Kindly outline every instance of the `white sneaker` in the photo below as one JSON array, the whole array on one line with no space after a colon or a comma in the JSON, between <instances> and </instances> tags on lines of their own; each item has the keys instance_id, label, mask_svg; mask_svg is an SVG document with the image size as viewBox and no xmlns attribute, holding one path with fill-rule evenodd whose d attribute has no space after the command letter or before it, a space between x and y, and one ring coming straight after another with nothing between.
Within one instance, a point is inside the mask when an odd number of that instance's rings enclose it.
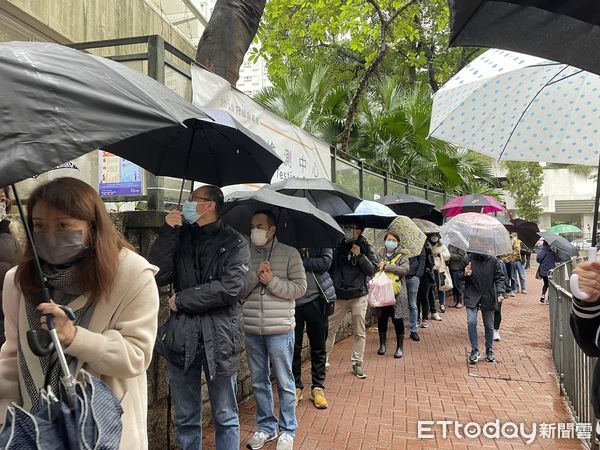
<instances>
[{"instance_id":1,"label":"white sneaker","mask_svg":"<svg viewBox=\"0 0 600 450\"><path fill-rule=\"evenodd\" d=\"M286 433L282 433L277 443L276 450L293 450L293 448L294 438L290 435Z\"/></svg>"},{"instance_id":2,"label":"white sneaker","mask_svg":"<svg viewBox=\"0 0 600 450\"><path fill-rule=\"evenodd\" d=\"M500 341L501 339L500 334L498 330L494 330L493 340L496 341Z\"/></svg>"},{"instance_id":3,"label":"white sneaker","mask_svg":"<svg viewBox=\"0 0 600 450\"><path fill-rule=\"evenodd\" d=\"M247 442L247 448L253 450L257 450L261 448L268 442L275 440L278 436L277 432L273 433L274 434L269 434L265 432L258 431L254 433L253 437ZM279 444L278 447L279 449Z\"/></svg>"},{"instance_id":4,"label":"white sneaker","mask_svg":"<svg viewBox=\"0 0 600 450\"><path fill-rule=\"evenodd\" d=\"M436 321L442 321L442 319L439 314L440 313L435 312L432 316L432 319Z\"/></svg>"}]
</instances>

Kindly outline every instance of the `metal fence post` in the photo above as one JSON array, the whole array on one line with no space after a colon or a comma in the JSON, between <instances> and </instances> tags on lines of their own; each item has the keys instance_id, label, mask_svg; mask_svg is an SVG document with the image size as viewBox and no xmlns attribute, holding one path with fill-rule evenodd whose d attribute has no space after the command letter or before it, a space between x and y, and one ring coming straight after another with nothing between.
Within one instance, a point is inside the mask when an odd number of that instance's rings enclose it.
<instances>
[{"instance_id":1,"label":"metal fence post","mask_svg":"<svg viewBox=\"0 0 600 450\"><path fill-rule=\"evenodd\" d=\"M149 76L164 85L165 80L165 43L163 38L158 35L153 35L148 37L148 76ZM164 178L155 175L147 171L145 173L146 183L146 187L148 198L148 210L159 210L163 209L164 203Z\"/></svg>"},{"instance_id":2,"label":"metal fence post","mask_svg":"<svg viewBox=\"0 0 600 450\"><path fill-rule=\"evenodd\" d=\"M364 164L362 160L361 159L358 163L359 169L359 196L364 199Z\"/></svg>"},{"instance_id":3,"label":"metal fence post","mask_svg":"<svg viewBox=\"0 0 600 450\"><path fill-rule=\"evenodd\" d=\"M385 171L384 184L384 196L387 195L388 195L389 189L389 172L387 171Z\"/></svg>"},{"instance_id":4,"label":"metal fence post","mask_svg":"<svg viewBox=\"0 0 600 450\"><path fill-rule=\"evenodd\" d=\"M330 146L331 168L331 181L335 183L337 179L337 148L334 146Z\"/></svg>"},{"instance_id":5,"label":"metal fence post","mask_svg":"<svg viewBox=\"0 0 600 450\"><path fill-rule=\"evenodd\" d=\"M406 178L405 181L405 193L408 194L409 194L410 183L410 179Z\"/></svg>"}]
</instances>

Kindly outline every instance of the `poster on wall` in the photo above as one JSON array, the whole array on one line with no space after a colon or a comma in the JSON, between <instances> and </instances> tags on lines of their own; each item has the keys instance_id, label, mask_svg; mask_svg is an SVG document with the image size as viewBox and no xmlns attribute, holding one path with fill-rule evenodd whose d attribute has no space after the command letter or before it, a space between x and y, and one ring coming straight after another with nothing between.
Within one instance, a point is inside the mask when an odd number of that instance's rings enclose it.
<instances>
[{"instance_id":1,"label":"poster on wall","mask_svg":"<svg viewBox=\"0 0 600 450\"><path fill-rule=\"evenodd\" d=\"M228 81L198 66L192 65L193 103L198 106L224 110L228 112L244 126L267 141L275 152L282 158L283 162L272 178L272 182L278 182L293 176L303 178L324 178L331 179L331 160L329 144L311 135L299 127L270 112L245 94L232 87Z\"/></svg>"},{"instance_id":2,"label":"poster on wall","mask_svg":"<svg viewBox=\"0 0 600 450\"><path fill-rule=\"evenodd\" d=\"M99 193L101 197L120 196L138 196L142 194L142 169L129 161L106 151L99 150Z\"/></svg>"}]
</instances>

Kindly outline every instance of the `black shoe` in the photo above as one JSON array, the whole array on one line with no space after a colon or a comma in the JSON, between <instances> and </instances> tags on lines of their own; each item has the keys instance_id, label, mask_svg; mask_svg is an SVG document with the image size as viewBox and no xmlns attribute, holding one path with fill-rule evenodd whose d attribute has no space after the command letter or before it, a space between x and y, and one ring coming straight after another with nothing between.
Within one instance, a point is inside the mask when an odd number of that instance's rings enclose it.
<instances>
[{"instance_id":1,"label":"black shoe","mask_svg":"<svg viewBox=\"0 0 600 450\"><path fill-rule=\"evenodd\" d=\"M478 362L480 357L480 353L478 350L474 349L475 350L472 350L469 356L469 362L472 364L474 364Z\"/></svg>"},{"instance_id":2,"label":"black shoe","mask_svg":"<svg viewBox=\"0 0 600 450\"><path fill-rule=\"evenodd\" d=\"M384 355L386 352L386 344L387 338L386 333L382 332L379 333L380 342L380 346L377 353L379 355Z\"/></svg>"},{"instance_id":3,"label":"black shoe","mask_svg":"<svg viewBox=\"0 0 600 450\"><path fill-rule=\"evenodd\" d=\"M489 362L494 362L496 359L492 349L486 351L486 361Z\"/></svg>"},{"instance_id":4,"label":"black shoe","mask_svg":"<svg viewBox=\"0 0 600 450\"><path fill-rule=\"evenodd\" d=\"M420 341L420 338L417 332L411 332L410 335L410 339L414 341Z\"/></svg>"}]
</instances>

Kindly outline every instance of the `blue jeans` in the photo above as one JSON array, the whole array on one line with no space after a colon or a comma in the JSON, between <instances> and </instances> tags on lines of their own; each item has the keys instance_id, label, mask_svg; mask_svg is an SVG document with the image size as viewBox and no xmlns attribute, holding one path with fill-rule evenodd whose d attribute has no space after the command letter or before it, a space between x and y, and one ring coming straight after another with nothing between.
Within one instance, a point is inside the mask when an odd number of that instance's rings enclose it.
<instances>
[{"instance_id":1,"label":"blue jeans","mask_svg":"<svg viewBox=\"0 0 600 450\"><path fill-rule=\"evenodd\" d=\"M457 271L453 271L452 270L451 275L453 286L453 295L456 297L462 297L463 295L462 286L463 272L459 270ZM457 301L457 298L455 298L455 301Z\"/></svg>"},{"instance_id":2,"label":"blue jeans","mask_svg":"<svg viewBox=\"0 0 600 450\"><path fill-rule=\"evenodd\" d=\"M523 264L520 260L519 260L514 263L515 271L515 275L513 279L515 280L515 287L516 285L516 279L518 275L518 277L521 290L526 290L526 285L525 270Z\"/></svg>"},{"instance_id":3,"label":"blue jeans","mask_svg":"<svg viewBox=\"0 0 600 450\"><path fill-rule=\"evenodd\" d=\"M514 261L509 263L506 263L506 268L508 276L507 291L505 292L513 292L517 291L516 268Z\"/></svg>"},{"instance_id":4,"label":"blue jeans","mask_svg":"<svg viewBox=\"0 0 600 450\"><path fill-rule=\"evenodd\" d=\"M250 368L253 390L257 408L256 416L258 431L274 434L279 423L279 431L294 436L297 427L296 412L296 396L295 391L296 387L292 367L293 354L294 350L295 333L293 329L288 333L273 335L258 335L246 333L245 339L247 360ZM274 414L274 399L270 377L271 367L277 380L279 403L279 422Z\"/></svg>"},{"instance_id":5,"label":"blue jeans","mask_svg":"<svg viewBox=\"0 0 600 450\"><path fill-rule=\"evenodd\" d=\"M206 355L202 349L198 353L187 374L180 369L168 363L167 364L172 400L176 416L175 422L178 445L179 450L197 450L202 448L202 416L201 371L203 366L208 380ZM239 448L240 434L237 399L237 374L217 377L207 383L208 391L215 431L216 449L223 450Z\"/></svg>"},{"instance_id":6,"label":"blue jeans","mask_svg":"<svg viewBox=\"0 0 600 450\"><path fill-rule=\"evenodd\" d=\"M419 289L420 279L415 276L406 279L406 283L408 300L409 309L410 327L410 332L416 332L417 330L418 313L417 300L417 294Z\"/></svg>"},{"instance_id":7,"label":"blue jeans","mask_svg":"<svg viewBox=\"0 0 600 450\"><path fill-rule=\"evenodd\" d=\"M505 292L506 293L510 292L510 281L508 273L507 266L508 263L501 262L500 264L503 275L504 280Z\"/></svg>"},{"instance_id":8,"label":"blue jeans","mask_svg":"<svg viewBox=\"0 0 600 450\"><path fill-rule=\"evenodd\" d=\"M477 331L477 318L478 308L471 308L467 307L467 317L468 333L472 350L479 350ZM485 344L486 350L493 350L494 317L494 310L489 311L481 310L485 331Z\"/></svg>"}]
</instances>

